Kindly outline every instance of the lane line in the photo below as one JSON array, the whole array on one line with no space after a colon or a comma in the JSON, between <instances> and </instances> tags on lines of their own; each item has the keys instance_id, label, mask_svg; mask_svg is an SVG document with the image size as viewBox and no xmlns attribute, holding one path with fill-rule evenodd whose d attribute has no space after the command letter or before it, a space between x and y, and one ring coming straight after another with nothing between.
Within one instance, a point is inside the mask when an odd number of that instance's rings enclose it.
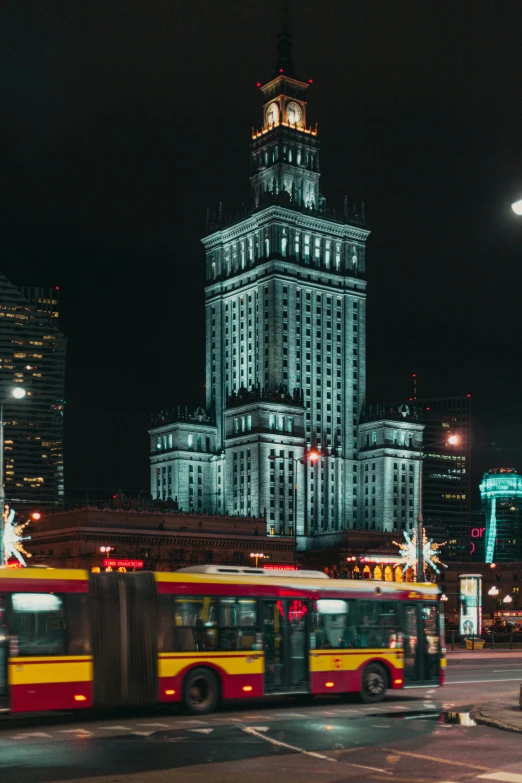
<instances>
[{"instance_id":1,"label":"lane line","mask_svg":"<svg viewBox=\"0 0 522 783\"><path fill-rule=\"evenodd\" d=\"M272 738L265 734L257 732L255 729L247 727L242 729L246 733L250 734L278 746L286 748L311 757L335 763L337 763L338 760L313 751L308 751ZM379 772L391 775L392 773L380 768L373 767L346 762L343 762L344 765L367 770Z\"/></svg>"},{"instance_id":2,"label":"lane line","mask_svg":"<svg viewBox=\"0 0 522 783\"><path fill-rule=\"evenodd\" d=\"M519 682L521 678L516 678L502 679L497 679L478 680L460 681L446 681L446 688L449 686L454 685L483 683L487 683L492 684L499 682Z\"/></svg>"},{"instance_id":3,"label":"lane line","mask_svg":"<svg viewBox=\"0 0 522 783\"><path fill-rule=\"evenodd\" d=\"M492 670L492 673L509 673L522 672L522 669L513 669L508 672L506 672L502 669L498 669L496 670Z\"/></svg>"},{"instance_id":4,"label":"lane line","mask_svg":"<svg viewBox=\"0 0 522 783\"><path fill-rule=\"evenodd\" d=\"M400 751L396 749L381 748L384 752L388 752L393 754L432 761L437 763L469 768L489 772L492 768L470 764L463 762L453 761L421 754L411 753L413 752Z\"/></svg>"},{"instance_id":5,"label":"lane line","mask_svg":"<svg viewBox=\"0 0 522 783\"><path fill-rule=\"evenodd\" d=\"M478 776L480 779L484 779L500 781L504 783L522 783L522 774L511 773L501 771Z\"/></svg>"}]
</instances>

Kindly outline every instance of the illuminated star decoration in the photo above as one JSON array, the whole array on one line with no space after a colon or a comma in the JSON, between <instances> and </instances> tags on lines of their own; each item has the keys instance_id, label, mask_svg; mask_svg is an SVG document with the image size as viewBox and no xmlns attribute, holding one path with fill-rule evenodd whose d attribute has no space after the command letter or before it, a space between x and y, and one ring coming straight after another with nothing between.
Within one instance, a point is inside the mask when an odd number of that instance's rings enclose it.
<instances>
[{"instance_id":1,"label":"illuminated star decoration","mask_svg":"<svg viewBox=\"0 0 522 783\"><path fill-rule=\"evenodd\" d=\"M404 574L410 566L417 575L417 543L416 530L411 533L404 531L405 543L392 542L400 548ZM432 539L428 539L423 529L423 558L425 567L430 567L436 573L440 573L439 565L446 569L448 567L440 561L439 554L439 550L443 547L445 542L441 544L434 543Z\"/></svg>"},{"instance_id":2,"label":"illuminated star decoration","mask_svg":"<svg viewBox=\"0 0 522 783\"><path fill-rule=\"evenodd\" d=\"M22 542L26 540L30 540L31 536L24 536L23 532L28 523L19 524L15 522L15 511L6 506L4 513L4 564L7 564L10 558L14 557L19 561L22 566L27 566L23 556L31 557L31 554L25 550Z\"/></svg>"}]
</instances>

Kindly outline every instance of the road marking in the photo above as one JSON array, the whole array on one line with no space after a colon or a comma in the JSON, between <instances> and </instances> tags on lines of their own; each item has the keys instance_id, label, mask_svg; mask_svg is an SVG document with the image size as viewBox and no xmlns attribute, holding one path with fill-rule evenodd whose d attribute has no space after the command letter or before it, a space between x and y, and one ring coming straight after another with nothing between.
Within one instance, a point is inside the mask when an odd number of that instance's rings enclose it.
<instances>
[{"instance_id":1,"label":"road marking","mask_svg":"<svg viewBox=\"0 0 522 783\"><path fill-rule=\"evenodd\" d=\"M507 679L493 679L481 680L459 681L446 681L446 687L457 684L463 684L465 685L470 684L483 683L487 683L491 684L499 682L519 682L521 678L511 678Z\"/></svg>"},{"instance_id":2,"label":"road marking","mask_svg":"<svg viewBox=\"0 0 522 783\"><path fill-rule=\"evenodd\" d=\"M433 783L433 781L431 780L421 778L401 777L397 777L394 775L393 779L394 783L396 782L403 783ZM368 776L373 780L388 780L390 779L382 776Z\"/></svg>"},{"instance_id":3,"label":"road marking","mask_svg":"<svg viewBox=\"0 0 522 783\"><path fill-rule=\"evenodd\" d=\"M197 729L192 729L188 730L191 732L195 732L199 733L208 734L212 733L213 729L211 728L201 728Z\"/></svg>"},{"instance_id":4,"label":"road marking","mask_svg":"<svg viewBox=\"0 0 522 783\"><path fill-rule=\"evenodd\" d=\"M381 724L371 724L371 727L385 729L389 729L390 727L389 725Z\"/></svg>"},{"instance_id":5,"label":"road marking","mask_svg":"<svg viewBox=\"0 0 522 783\"><path fill-rule=\"evenodd\" d=\"M252 727L250 728L244 728L243 731L273 744L277 746L286 748L295 751L304 755L335 763L339 760L312 751L308 751L270 737L257 731ZM392 774L383 769L356 764L347 762L343 762L344 765L354 767L360 769L364 769L388 774Z\"/></svg>"},{"instance_id":6,"label":"road marking","mask_svg":"<svg viewBox=\"0 0 522 783\"><path fill-rule=\"evenodd\" d=\"M165 728L169 728L169 724L159 723L137 723L138 726L151 727Z\"/></svg>"},{"instance_id":7,"label":"road marking","mask_svg":"<svg viewBox=\"0 0 522 783\"><path fill-rule=\"evenodd\" d=\"M504 783L522 783L522 774L511 773L501 771L478 776L480 779L484 779L500 781Z\"/></svg>"},{"instance_id":8,"label":"road marking","mask_svg":"<svg viewBox=\"0 0 522 783\"><path fill-rule=\"evenodd\" d=\"M117 730L128 731L132 731L134 730L130 727L118 725L114 726L101 726L98 728L105 730Z\"/></svg>"},{"instance_id":9,"label":"road marking","mask_svg":"<svg viewBox=\"0 0 522 783\"><path fill-rule=\"evenodd\" d=\"M262 732L267 732L269 729L269 727L264 726L256 726L252 727L248 727L247 731L249 729L253 731Z\"/></svg>"},{"instance_id":10,"label":"road marking","mask_svg":"<svg viewBox=\"0 0 522 783\"><path fill-rule=\"evenodd\" d=\"M307 718L308 716L304 714L300 713L278 713L278 718L282 717L286 718L287 717L292 717ZM249 716L250 720L253 716Z\"/></svg>"},{"instance_id":11,"label":"road marking","mask_svg":"<svg viewBox=\"0 0 522 783\"><path fill-rule=\"evenodd\" d=\"M417 715L407 716L403 719L405 720L424 720L428 718L437 718L438 716L432 713L421 713Z\"/></svg>"},{"instance_id":12,"label":"road marking","mask_svg":"<svg viewBox=\"0 0 522 783\"><path fill-rule=\"evenodd\" d=\"M392 749L382 748L383 751L403 756L405 756L432 761L438 763L469 768L484 771L489 771L491 768L470 764L464 762L452 761L420 754Z\"/></svg>"},{"instance_id":13,"label":"road marking","mask_svg":"<svg viewBox=\"0 0 522 783\"><path fill-rule=\"evenodd\" d=\"M508 672L504 672L503 669L499 669L497 670L492 670L493 673L506 673ZM522 669L513 669L509 671L509 673L522 672Z\"/></svg>"},{"instance_id":14,"label":"road marking","mask_svg":"<svg viewBox=\"0 0 522 783\"><path fill-rule=\"evenodd\" d=\"M78 734L87 736L88 735L92 735L92 732L86 730L81 728L77 729L61 730L58 730L58 733Z\"/></svg>"},{"instance_id":15,"label":"road marking","mask_svg":"<svg viewBox=\"0 0 522 783\"><path fill-rule=\"evenodd\" d=\"M139 736L146 736L146 737L151 735L155 732L153 731L134 731L133 734Z\"/></svg>"},{"instance_id":16,"label":"road marking","mask_svg":"<svg viewBox=\"0 0 522 783\"><path fill-rule=\"evenodd\" d=\"M14 738L19 739L21 739L33 737L44 738L51 738L51 735L47 733L41 732L33 732L29 733L26 733L18 735Z\"/></svg>"}]
</instances>

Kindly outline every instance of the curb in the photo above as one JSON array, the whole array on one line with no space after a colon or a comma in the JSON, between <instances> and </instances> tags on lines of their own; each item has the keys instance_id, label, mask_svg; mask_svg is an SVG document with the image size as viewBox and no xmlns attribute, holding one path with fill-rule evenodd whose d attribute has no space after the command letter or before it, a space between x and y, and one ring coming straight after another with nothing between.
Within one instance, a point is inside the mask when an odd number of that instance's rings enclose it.
<instances>
[{"instance_id":1,"label":"curb","mask_svg":"<svg viewBox=\"0 0 522 783\"><path fill-rule=\"evenodd\" d=\"M522 733L522 726L517 726L492 717L483 715L481 712L481 708L485 706L491 702L475 706L470 711L470 718L476 722L477 724L490 726L499 729L516 733Z\"/></svg>"}]
</instances>

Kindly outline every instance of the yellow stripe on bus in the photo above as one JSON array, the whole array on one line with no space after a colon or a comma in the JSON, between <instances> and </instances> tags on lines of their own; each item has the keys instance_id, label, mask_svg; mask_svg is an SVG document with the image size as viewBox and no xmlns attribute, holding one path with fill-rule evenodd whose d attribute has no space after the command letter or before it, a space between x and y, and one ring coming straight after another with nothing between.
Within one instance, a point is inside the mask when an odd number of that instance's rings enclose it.
<instances>
[{"instance_id":1,"label":"yellow stripe on bus","mask_svg":"<svg viewBox=\"0 0 522 783\"><path fill-rule=\"evenodd\" d=\"M15 581L18 579L27 580L56 581L60 580L83 581L88 581L88 572L83 570L75 569L61 569L47 568L43 569L26 567L18 569L0 568L0 579L11 579Z\"/></svg>"},{"instance_id":2,"label":"yellow stripe on bus","mask_svg":"<svg viewBox=\"0 0 522 783\"><path fill-rule=\"evenodd\" d=\"M78 656L69 661L63 657L35 658L13 658L9 660L8 673L8 681L11 686L33 684L76 682L90 682L93 678L92 656Z\"/></svg>"},{"instance_id":3,"label":"yellow stripe on bus","mask_svg":"<svg viewBox=\"0 0 522 783\"><path fill-rule=\"evenodd\" d=\"M207 652L165 653L160 654L158 664L158 677L172 677L178 675L184 668L201 663L209 663L221 669L227 674L233 675L246 674L264 674L264 653L257 651L246 652L211 653Z\"/></svg>"},{"instance_id":4,"label":"yellow stripe on bus","mask_svg":"<svg viewBox=\"0 0 522 783\"><path fill-rule=\"evenodd\" d=\"M365 663L368 659L378 657L387 661L397 669L404 669L404 663L402 652L388 651L382 649L368 650L362 650L356 653L352 652L348 653L342 650L325 650L320 652L316 650L310 651L310 671L314 672L331 671L339 670L344 671L352 671L356 670Z\"/></svg>"}]
</instances>

